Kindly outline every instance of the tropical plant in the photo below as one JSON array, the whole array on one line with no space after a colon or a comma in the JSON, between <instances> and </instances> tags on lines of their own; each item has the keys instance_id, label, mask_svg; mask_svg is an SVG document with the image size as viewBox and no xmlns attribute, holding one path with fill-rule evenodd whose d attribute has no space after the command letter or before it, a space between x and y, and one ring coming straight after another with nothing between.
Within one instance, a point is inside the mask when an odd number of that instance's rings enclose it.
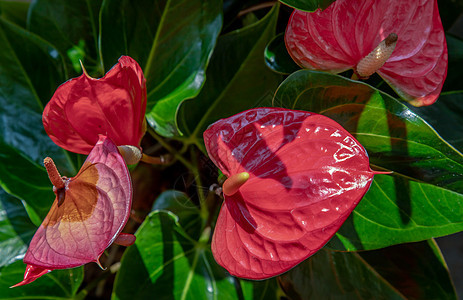
<instances>
[{"instance_id":1,"label":"tropical plant","mask_svg":"<svg viewBox=\"0 0 463 300\"><path fill-rule=\"evenodd\" d=\"M463 115L460 79L463 43L454 26L463 3L450 0L393 1L315 0L248 1L232 0L139 0L135 1L97 0L90 1L42 0L25 1L0 0L0 279L0 299L356 299L457 299L457 295L444 258L434 238L463 231Z\"/></svg>"}]
</instances>

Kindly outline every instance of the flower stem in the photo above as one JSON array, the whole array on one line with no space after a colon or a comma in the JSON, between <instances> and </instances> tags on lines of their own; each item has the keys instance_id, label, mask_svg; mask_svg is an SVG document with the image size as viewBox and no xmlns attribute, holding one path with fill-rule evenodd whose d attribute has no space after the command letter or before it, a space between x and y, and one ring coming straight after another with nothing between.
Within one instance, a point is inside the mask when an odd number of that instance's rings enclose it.
<instances>
[{"instance_id":1,"label":"flower stem","mask_svg":"<svg viewBox=\"0 0 463 300\"><path fill-rule=\"evenodd\" d=\"M189 169L193 169L193 165L182 156L172 147L167 143L157 134L155 132L152 128L148 128L148 131L151 136L162 146L167 150L169 151L172 156L183 164Z\"/></svg>"},{"instance_id":2,"label":"flower stem","mask_svg":"<svg viewBox=\"0 0 463 300\"><path fill-rule=\"evenodd\" d=\"M204 194L202 188L203 187L201 177L198 166L198 162L196 158L196 152L194 151L194 147L190 147L190 153L191 159L193 163L191 168L190 169L193 173L196 184L197 193L199 198L200 210L200 215L203 222L203 227L205 226L209 217L209 212L205 195Z\"/></svg>"}]
</instances>

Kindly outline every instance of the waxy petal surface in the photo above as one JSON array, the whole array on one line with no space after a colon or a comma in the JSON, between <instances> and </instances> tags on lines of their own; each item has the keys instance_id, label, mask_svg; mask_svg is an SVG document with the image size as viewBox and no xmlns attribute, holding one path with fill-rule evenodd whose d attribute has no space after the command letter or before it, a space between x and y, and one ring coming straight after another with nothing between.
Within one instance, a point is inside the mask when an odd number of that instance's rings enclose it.
<instances>
[{"instance_id":1,"label":"waxy petal surface","mask_svg":"<svg viewBox=\"0 0 463 300\"><path fill-rule=\"evenodd\" d=\"M84 154L88 154L98 140L98 134L108 135L117 145L129 145L138 146L146 130L145 114L147 97L146 90L146 82L139 64L128 56L122 56L119 61L103 78L97 79L88 76L85 72L80 77L71 79L60 86L44 109L43 116L43 122L46 132L57 145L69 151Z\"/></svg>"},{"instance_id":2,"label":"waxy petal surface","mask_svg":"<svg viewBox=\"0 0 463 300\"><path fill-rule=\"evenodd\" d=\"M304 260L325 245L339 228L367 191L371 183L374 173L370 168L367 154L362 146L336 122L324 116L307 112L274 108L259 108L249 110L215 123L205 131L204 138L209 156L225 175L230 176L243 172L249 172L249 178L234 195L226 196L219 215L212 242L212 251L217 262L235 276L251 279L263 279L281 274Z\"/></svg>"},{"instance_id":3,"label":"waxy petal surface","mask_svg":"<svg viewBox=\"0 0 463 300\"><path fill-rule=\"evenodd\" d=\"M132 199L132 185L128 169L115 144L108 137L100 136L99 140L87 158L78 174L68 180L63 203L59 207L57 197L48 214L32 239L23 261L30 266L51 270L76 267L91 262L97 262L104 250L113 242L123 229L129 217Z\"/></svg>"},{"instance_id":4,"label":"waxy petal surface","mask_svg":"<svg viewBox=\"0 0 463 300\"><path fill-rule=\"evenodd\" d=\"M403 1L381 0L364 1L348 0L338 0L330 5L326 10L311 13L294 10L286 30L285 40L288 51L296 62L302 67L314 70L320 70L337 73L353 68L366 56L384 39L391 33L397 33L398 41L393 53L387 61L377 72L402 98L417 106L429 105L436 101L442 88L447 72L448 59L446 42L436 0L409 0Z\"/></svg>"}]
</instances>

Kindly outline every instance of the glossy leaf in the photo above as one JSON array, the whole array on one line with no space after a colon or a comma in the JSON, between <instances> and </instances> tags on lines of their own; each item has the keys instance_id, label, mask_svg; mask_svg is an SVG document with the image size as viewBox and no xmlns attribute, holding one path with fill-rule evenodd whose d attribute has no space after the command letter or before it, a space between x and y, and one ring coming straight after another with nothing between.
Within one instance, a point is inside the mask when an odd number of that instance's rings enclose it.
<instances>
[{"instance_id":1,"label":"glossy leaf","mask_svg":"<svg viewBox=\"0 0 463 300\"><path fill-rule=\"evenodd\" d=\"M15 288L10 288L13 284L18 282L22 279L24 271L24 264L19 261L14 263L0 268L0 299L16 300L23 299L72 299L83 281L84 276L83 267L66 270L58 270L43 276L43 278L38 279L37 284L23 286Z\"/></svg>"},{"instance_id":2,"label":"glossy leaf","mask_svg":"<svg viewBox=\"0 0 463 300\"><path fill-rule=\"evenodd\" d=\"M47 155L52 155L65 176L73 173L74 168L65 153L50 140L43 129L41 122L42 105L53 92L56 87L62 80L60 68L60 57L54 58L49 53L54 51L51 46L34 35L0 18L0 42L2 49L0 56L0 111L1 118L0 125L0 184L5 191L18 197L30 206L32 213L42 220L51 204L52 194L42 163L43 158Z\"/></svg>"},{"instance_id":3,"label":"glossy leaf","mask_svg":"<svg viewBox=\"0 0 463 300\"><path fill-rule=\"evenodd\" d=\"M103 78L97 79L90 77L85 71L79 78L74 78L66 82L59 87L43 111L43 124L48 135L57 145L69 151L82 154L88 154L98 140L98 135L103 134L109 137L118 145L129 145L139 147L140 142L146 130L145 116L146 102L146 85L144 76L137 62L127 56L122 56L119 61Z\"/></svg>"},{"instance_id":4,"label":"glossy leaf","mask_svg":"<svg viewBox=\"0 0 463 300\"><path fill-rule=\"evenodd\" d=\"M401 97L416 106L430 105L436 101L442 88L447 72L447 49L443 30L437 6L437 0L431 1L426 0L418 1L395 1L385 0L363 1L339 0L330 5L326 10L313 13L302 12L296 10L291 17L286 30L285 39L289 53L298 64L309 69L327 71L333 73L338 73L353 68L356 72L360 62L390 34L395 33L398 37L397 45L386 63L373 68Z\"/></svg>"},{"instance_id":5,"label":"glossy leaf","mask_svg":"<svg viewBox=\"0 0 463 300\"><path fill-rule=\"evenodd\" d=\"M282 288L289 297L295 300L312 299L320 299L329 295L333 298L348 299L373 299L380 295L385 299L407 299L400 292L393 287L389 285L387 281L376 273L371 267L366 264L357 253L350 253L336 252L323 249L316 254L293 269L279 277L278 279Z\"/></svg>"},{"instance_id":6,"label":"glossy leaf","mask_svg":"<svg viewBox=\"0 0 463 300\"><path fill-rule=\"evenodd\" d=\"M28 29L53 45L61 55L65 56L75 47L80 43L85 43L83 62L90 71L97 67L98 49L97 43L98 39L98 16L102 0L69 1L63 0L35 0L31 4L28 16Z\"/></svg>"},{"instance_id":7,"label":"glossy leaf","mask_svg":"<svg viewBox=\"0 0 463 300\"><path fill-rule=\"evenodd\" d=\"M331 3L335 1L336 0L278 0L282 3L299 10L306 11L314 11L319 8L324 9L330 5Z\"/></svg>"},{"instance_id":8,"label":"glossy leaf","mask_svg":"<svg viewBox=\"0 0 463 300\"><path fill-rule=\"evenodd\" d=\"M156 211L151 213L136 233L137 239L135 244L126 250L122 258L120 270L117 274L112 299L141 299L150 298L154 295L161 299L239 299L235 287L235 279L229 275L215 263L208 245L192 240L183 230L177 221L177 217L171 213Z\"/></svg>"},{"instance_id":9,"label":"glossy leaf","mask_svg":"<svg viewBox=\"0 0 463 300\"><path fill-rule=\"evenodd\" d=\"M375 178L369 191L337 235L342 244L336 243L334 247L347 250L374 249L405 242L418 241L449 234L463 230L463 210L459 209L463 200L463 155L450 146L424 121L397 100L367 85L338 76L320 72L304 70L292 74L282 83L275 96L275 103L287 107L321 113L335 120L356 137L368 152L372 164L394 172L391 176L380 175Z\"/></svg>"},{"instance_id":10,"label":"glossy leaf","mask_svg":"<svg viewBox=\"0 0 463 300\"><path fill-rule=\"evenodd\" d=\"M410 107L411 110L421 117L435 129L443 139L459 150L461 152L463 152L463 135L461 134L463 131L463 91L457 91L453 92L446 92L442 93L438 101L431 106L421 107Z\"/></svg>"},{"instance_id":11,"label":"glossy leaf","mask_svg":"<svg viewBox=\"0 0 463 300\"><path fill-rule=\"evenodd\" d=\"M9 195L0 188L0 268L10 264L22 258L27 249L27 246L35 231L36 227L31 223L25 210L20 201L16 198Z\"/></svg>"},{"instance_id":12,"label":"glossy leaf","mask_svg":"<svg viewBox=\"0 0 463 300\"><path fill-rule=\"evenodd\" d=\"M55 184L56 198L46 218L33 237L23 261L28 265L23 281L19 285L26 284L36 279L31 268L35 268L41 274L40 270L51 270L77 267L90 262L99 262L99 258L107 247L114 241L125 225L130 215L132 196L132 188L130 176L126 165L115 144L108 138L101 135L99 140L88 156L81 169L75 177L68 179L64 178L64 187L60 188ZM53 180L51 174L49 179Z\"/></svg>"},{"instance_id":13,"label":"glossy leaf","mask_svg":"<svg viewBox=\"0 0 463 300\"><path fill-rule=\"evenodd\" d=\"M438 246L433 239L417 243L404 244L373 251L367 251L359 252L360 257L393 286L409 299L458 299L446 264Z\"/></svg>"},{"instance_id":14,"label":"glossy leaf","mask_svg":"<svg viewBox=\"0 0 463 300\"><path fill-rule=\"evenodd\" d=\"M456 299L456 295L445 264L437 246L432 242L425 241L420 243L401 245L379 250L354 253L335 252L327 250L322 250L295 268L278 278L283 289L291 299L322 299L328 295L334 299L377 299L379 294L381 299Z\"/></svg>"},{"instance_id":15,"label":"glossy leaf","mask_svg":"<svg viewBox=\"0 0 463 300\"><path fill-rule=\"evenodd\" d=\"M179 127L181 131L189 141L194 142L204 150L202 139L202 134L208 125L220 119L256 106L270 105L272 95L281 78L269 70L264 63L263 54L265 47L274 35L279 6L275 5L262 20L252 25L229 33L220 37L207 71L207 81L201 92L195 99L186 102L181 106L178 116Z\"/></svg>"},{"instance_id":16,"label":"glossy leaf","mask_svg":"<svg viewBox=\"0 0 463 300\"><path fill-rule=\"evenodd\" d=\"M252 279L264 279L283 273L316 252L328 242L362 198L370 186L374 173L369 166L368 156L363 147L337 123L324 116L307 112L274 108L256 108L213 123L203 134L209 156L214 163L228 178L223 186L224 200L213 235L212 250L216 261L235 276ZM250 177L233 195L227 192L227 182L244 172Z\"/></svg>"},{"instance_id":17,"label":"glossy leaf","mask_svg":"<svg viewBox=\"0 0 463 300\"><path fill-rule=\"evenodd\" d=\"M26 27L26 23L27 15L30 3L28 2L16 1L0 0L0 16L3 18L24 28Z\"/></svg>"},{"instance_id":18,"label":"glossy leaf","mask_svg":"<svg viewBox=\"0 0 463 300\"><path fill-rule=\"evenodd\" d=\"M151 126L160 134L166 136L178 135L176 120L177 111L180 104L185 100L196 96L204 83L206 68L222 24L221 5L221 0L185 0L177 1L155 0L131 1L108 0L103 3L101 14L101 49L105 67L112 65L119 56L123 53L131 56L140 63L147 79L148 97L148 119Z\"/></svg>"},{"instance_id":19,"label":"glossy leaf","mask_svg":"<svg viewBox=\"0 0 463 300\"><path fill-rule=\"evenodd\" d=\"M200 235L201 225L200 210L185 193L179 191L173 190L167 190L159 195L155 202L153 206L153 210L164 210L169 211L178 216L178 221L181 226L186 233L191 237L195 239L199 239Z\"/></svg>"},{"instance_id":20,"label":"glossy leaf","mask_svg":"<svg viewBox=\"0 0 463 300\"><path fill-rule=\"evenodd\" d=\"M300 68L292 59L287 50L285 46L284 39L284 34L282 33L274 37L267 46L264 53L265 57L265 61L268 67L275 72L285 75L289 75L291 73L300 69Z\"/></svg>"}]
</instances>

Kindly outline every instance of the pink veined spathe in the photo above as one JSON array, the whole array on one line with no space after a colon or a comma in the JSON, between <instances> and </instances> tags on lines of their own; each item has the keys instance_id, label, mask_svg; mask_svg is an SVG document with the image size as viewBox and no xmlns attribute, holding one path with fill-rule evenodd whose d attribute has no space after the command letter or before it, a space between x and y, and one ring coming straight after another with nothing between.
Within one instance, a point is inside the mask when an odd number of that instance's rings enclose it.
<instances>
[{"instance_id":1,"label":"pink veined spathe","mask_svg":"<svg viewBox=\"0 0 463 300\"><path fill-rule=\"evenodd\" d=\"M14 286L18 286L30 283L39 277L55 269L73 268L91 262L99 263L99 258L107 247L108 247L117 239L129 218L132 199L132 185L129 172L124 160L118 151L116 146L109 138L100 135L99 139L87 158L78 174L73 178L65 179L64 198L62 203L58 205L58 195L59 191L55 191L57 196L49 212L32 239L24 259L27 266L23 281ZM124 244L134 243L134 236L128 238L123 234Z\"/></svg>"},{"instance_id":2,"label":"pink veined spathe","mask_svg":"<svg viewBox=\"0 0 463 300\"><path fill-rule=\"evenodd\" d=\"M286 30L285 41L289 53L300 66L310 69L338 73L356 67L360 60L366 56L384 39L391 33L397 34L398 38L397 44L392 54L387 61L377 72L402 98L417 106L430 105L437 100L447 74L448 57L444 31L439 14L436 0L409 0L403 1L381 0L364 1L344 0L338 0L322 11L318 10L312 13L295 10L291 17Z\"/></svg>"},{"instance_id":3,"label":"pink veined spathe","mask_svg":"<svg viewBox=\"0 0 463 300\"><path fill-rule=\"evenodd\" d=\"M248 173L249 177L233 195L225 195L213 236L212 251L217 262L235 276L250 279L264 279L281 274L306 259L324 246L340 227L368 190L375 172L370 169L367 154L362 146L336 122L324 116L307 112L277 108L256 108L213 123L204 133L204 141L210 158L226 176L233 179L235 174Z\"/></svg>"},{"instance_id":4,"label":"pink veined spathe","mask_svg":"<svg viewBox=\"0 0 463 300\"><path fill-rule=\"evenodd\" d=\"M146 90L146 82L141 69L137 62L128 56L122 56L117 63L103 78L97 79L91 77L84 71L80 77L71 79L60 86L55 92L52 98L46 106L42 117L45 130L50 137L58 146L75 153L88 154L98 140L98 135L103 134L112 139L116 145L130 145L139 147L140 142L146 130L145 114L147 97Z\"/></svg>"}]
</instances>

